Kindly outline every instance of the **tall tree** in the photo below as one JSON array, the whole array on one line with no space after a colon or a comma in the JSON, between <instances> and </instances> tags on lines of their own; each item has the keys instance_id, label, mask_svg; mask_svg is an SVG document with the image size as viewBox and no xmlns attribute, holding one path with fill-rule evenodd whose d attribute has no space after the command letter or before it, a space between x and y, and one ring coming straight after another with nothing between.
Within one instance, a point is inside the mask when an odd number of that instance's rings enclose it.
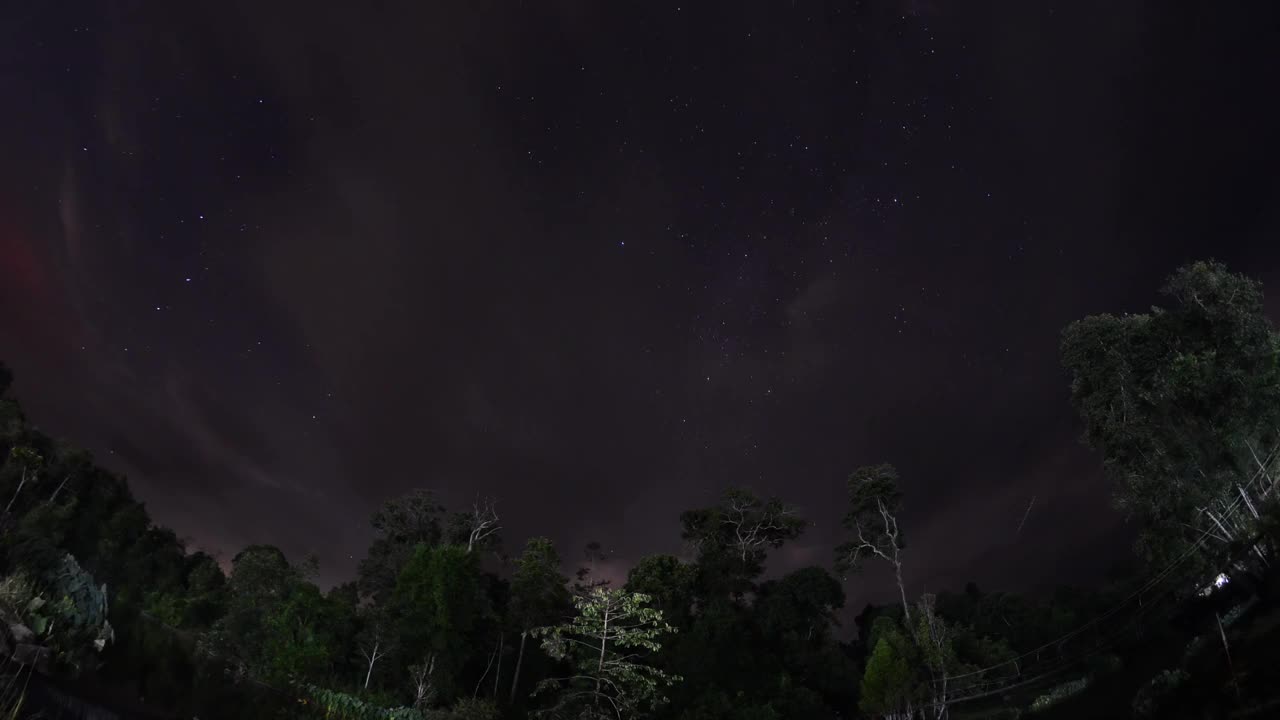
<instances>
[{"instance_id":1,"label":"tall tree","mask_svg":"<svg viewBox=\"0 0 1280 720\"><path fill-rule=\"evenodd\" d=\"M838 581L821 567L809 567L793 571L779 580L764 583L760 586L754 608L758 625L770 638L794 638L807 643L826 639L831 629L838 624L835 613L844 606L845 594Z\"/></svg>"},{"instance_id":2,"label":"tall tree","mask_svg":"<svg viewBox=\"0 0 1280 720\"><path fill-rule=\"evenodd\" d=\"M433 547L419 545L402 572L393 592L392 603L404 656L421 659L425 677L429 677L436 699L447 701L457 694L461 672L474 652L474 637L488 613L476 556L463 546L447 545Z\"/></svg>"},{"instance_id":3,"label":"tall tree","mask_svg":"<svg viewBox=\"0 0 1280 720\"><path fill-rule=\"evenodd\" d=\"M795 509L776 498L762 499L744 488L729 488L716 506L686 511L681 515L682 537L697 552L700 575L709 592L717 595L724 591L737 597L750 590L751 583L763 570L763 564L769 550L778 548L801 535L805 525Z\"/></svg>"},{"instance_id":4,"label":"tall tree","mask_svg":"<svg viewBox=\"0 0 1280 720\"><path fill-rule=\"evenodd\" d=\"M201 551L197 551L185 556L185 593L181 619L179 623L179 627L206 629L212 626L226 609L227 579L213 557Z\"/></svg>"},{"instance_id":5,"label":"tall tree","mask_svg":"<svg viewBox=\"0 0 1280 720\"><path fill-rule=\"evenodd\" d=\"M671 555L651 555L642 558L630 569L625 586L627 590L645 594L651 598L653 607L662 611L663 617L675 627L683 628L690 619L695 598L697 568Z\"/></svg>"},{"instance_id":6,"label":"tall tree","mask_svg":"<svg viewBox=\"0 0 1280 720\"><path fill-rule=\"evenodd\" d=\"M643 717L652 708L664 702L663 689L680 679L639 661L641 651L656 652L661 648L660 638L674 629L662 620L661 612L648 606L649 598L643 594L600 587L574 599L579 613L571 622L537 629L544 649L553 658L567 660L572 670L570 676L543 680L534 695L554 695L551 706L533 713L537 717L583 720L620 720Z\"/></svg>"},{"instance_id":7,"label":"tall tree","mask_svg":"<svg viewBox=\"0 0 1280 720\"><path fill-rule=\"evenodd\" d=\"M283 552L273 546L255 544L237 554L232 562L232 570L227 586L227 612L201 640L206 655L231 661L239 677L268 675L274 671L268 652L269 637L268 624L281 621L282 608L297 586L305 582L304 571L289 563Z\"/></svg>"},{"instance_id":8,"label":"tall tree","mask_svg":"<svg viewBox=\"0 0 1280 720\"><path fill-rule=\"evenodd\" d=\"M1140 555L1161 565L1190 546L1200 547L1207 537L1227 543L1246 535L1256 512L1252 500L1273 490L1280 455L1280 343L1265 314L1261 285L1216 263L1198 262L1175 271L1162 290L1172 304L1141 315L1097 315L1070 324L1062 335L1062 361L1071 376L1072 401L1085 425L1085 440L1103 454L1109 475L1115 480L1117 505L1141 522Z\"/></svg>"},{"instance_id":9,"label":"tall tree","mask_svg":"<svg viewBox=\"0 0 1280 720\"><path fill-rule=\"evenodd\" d=\"M854 534L853 538L836 549L836 567L844 574L858 569L863 559L869 556L879 557L893 567L903 610L906 626L911 627L911 612L902 575L902 551L904 546L898 520L901 503L898 473L892 465L882 464L859 468L852 473L847 483L849 505L841 525Z\"/></svg>"},{"instance_id":10,"label":"tall tree","mask_svg":"<svg viewBox=\"0 0 1280 720\"><path fill-rule=\"evenodd\" d=\"M358 569L358 584L362 593L373 598L377 603L385 603L390 597L398 577L418 545L434 546L440 544L444 536L443 520L446 512L430 490L416 489L405 495L389 501L372 516L371 524L376 536Z\"/></svg>"},{"instance_id":11,"label":"tall tree","mask_svg":"<svg viewBox=\"0 0 1280 720\"><path fill-rule=\"evenodd\" d=\"M566 578L560 573L560 557L551 540L538 536L527 541L523 552L517 560L511 584L510 617L520 636L516 662L508 700L514 703L519 684L527 639L533 629L550 624L567 609L571 607Z\"/></svg>"},{"instance_id":12,"label":"tall tree","mask_svg":"<svg viewBox=\"0 0 1280 720\"><path fill-rule=\"evenodd\" d=\"M860 707L865 714L890 720L912 720L920 703L921 686L913 669L917 654L910 641L891 625L878 636L862 677Z\"/></svg>"},{"instance_id":13,"label":"tall tree","mask_svg":"<svg viewBox=\"0 0 1280 720\"><path fill-rule=\"evenodd\" d=\"M258 676L269 682L284 683L322 682L330 678L333 661L341 656L337 651L337 608L310 582L298 582L287 588L285 597L266 614L262 627L262 649L263 665Z\"/></svg>"}]
</instances>

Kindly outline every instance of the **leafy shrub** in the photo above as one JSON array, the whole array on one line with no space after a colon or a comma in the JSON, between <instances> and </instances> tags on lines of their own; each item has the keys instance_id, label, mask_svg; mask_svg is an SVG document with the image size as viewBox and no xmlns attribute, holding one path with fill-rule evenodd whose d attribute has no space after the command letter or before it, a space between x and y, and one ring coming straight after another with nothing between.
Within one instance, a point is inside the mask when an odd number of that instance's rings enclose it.
<instances>
[{"instance_id":1,"label":"leafy shrub","mask_svg":"<svg viewBox=\"0 0 1280 720\"><path fill-rule=\"evenodd\" d=\"M1231 627L1250 607L1250 602L1232 607L1221 617L1221 623L1223 627Z\"/></svg>"},{"instance_id":2,"label":"leafy shrub","mask_svg":"<svg viewBox=\"0 0 1280 720\"><path fill-rule=\"evenodd\" d=\"M1153 717L1162 699L1180 686L1189 678L1188 674L1180 669L1161 671L1147 683L1136 695L1133 702L1133 712L1137 718Z\"/></svg>"},{"instance_id":3,"label":"leafy shrub","mask_svg":"<svg viewBox=\"0 0 1280 720\"><path fill-rule=\"evenodd\" d=\"M305 697L299 699L298 703L315 715L336 720L498 720L502 716L493 701L477 699L461 699L452 709L420 711L409 707L385 708L352 695L315 686L308 686L303 689Z\"/></svg>"},{"instance_id":4,"label":"leafy shrub","mask_svg":"<svg viewBox=\"0 0 1280 720\"><path fill-rule=\"evenodd\" d=\"M1089 678L1081 678L1076 680L1058 685L1053 688L1048 692L1036 698L1030 706L1031 712L1041 712L1083 691L1089 684Z\"/></svg>"},{"instance_id":5,"label":"leafy shrub","mask_svg":"<svg viewBox=\"0 0 1280 720\"><path fill-rule=\"evenodd\" d=\"M73 556L66 554L57 566L47 574L41 583L32 582L25 574L20 573L0 579L0 617L7 626L15 627L14 636L30 633L31 637L16 640L21 644L38 648L37 654L50 656L77 671L93 664L93 657L114 639L114 632L107 618L108 611L105 585L95 585L91 576L81 568Z\"/></svg>"}]
</instances>

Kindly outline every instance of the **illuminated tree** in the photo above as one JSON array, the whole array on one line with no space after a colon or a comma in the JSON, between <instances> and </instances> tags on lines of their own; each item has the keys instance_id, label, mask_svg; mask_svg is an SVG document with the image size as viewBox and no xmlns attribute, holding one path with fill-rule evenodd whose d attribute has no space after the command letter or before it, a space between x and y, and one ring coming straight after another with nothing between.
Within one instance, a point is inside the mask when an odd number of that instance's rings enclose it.
<instances>
[{"instance_id":1,"label":"illuminated tree","mask_svg":"<svg viewBox=\"0 0 1280 720\"><path fill-rule=\"evenodd\" d=\"M578 614L570 623L536 629L535 634L542 637L544 650L554 658L568 662L572 674L565 677L547 679L539 683L534 696L551 695L554 699L549 707L534 712L533 717L582 720L621 720L644 717L650 710L666 701L662 690L680 679L640 661L642 652L656 652L662 648L658 638L675 630L663 621L661 612L648 606L650 599L643 594L599 587L574 599Z\"/></svg>"},{"instance_id":2,"label":"illuminated tree","mask_svg":"<svg viewBox=\"0 0 1280 720\"><path fill-rule=\"evenodd\" d=\"M909 720L915 716L921 690L920 683L913 668L918 656L911 642L894 627L889 627L881 632L867 663L861 683L860 708L868 715L893 720Z\"/></svg>"}]
</instances>

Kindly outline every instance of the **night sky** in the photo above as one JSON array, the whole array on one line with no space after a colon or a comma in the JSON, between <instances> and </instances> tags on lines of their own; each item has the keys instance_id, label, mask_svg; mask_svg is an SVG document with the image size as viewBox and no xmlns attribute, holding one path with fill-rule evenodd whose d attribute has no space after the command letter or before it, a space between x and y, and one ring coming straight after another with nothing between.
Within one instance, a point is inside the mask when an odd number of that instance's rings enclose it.
<instances>
[{"instance_id":1,"label":"night sky","mask_svg":"<svg viewBox=\"0 0 1280 720\"><path fill-rule=\"evenodd\" d=\"M906 490L907 582L917 592L978 583L1013 588L1096 577L1128 542L1095 457L1081 446L1056 352L1061 327L1086 313L1145 311L1162 279L1181 262L1213 256L1268 283L1273 317L1280 317L1279 8L1106 1L662 3L482 0L454 3L9 3L0 13L0 356L16 373L15 391L36 423L124 474L159 522L226 558L248 543L276 543L295 559L316 552L325 584L350 577L370 538L366 518L382 501L421 486L462 507L478 493L497 496L508 549L539 533L555 538L571 566L592 538L614 552L614 576L643 553L680 551L678 515L737 483L794 502L815 525L774 559L774 571L830 561L849 471L886 460L900 467ZM856 599L881 596L884 578L875 572L847 586Z\"/></svg>"}]
</instances>

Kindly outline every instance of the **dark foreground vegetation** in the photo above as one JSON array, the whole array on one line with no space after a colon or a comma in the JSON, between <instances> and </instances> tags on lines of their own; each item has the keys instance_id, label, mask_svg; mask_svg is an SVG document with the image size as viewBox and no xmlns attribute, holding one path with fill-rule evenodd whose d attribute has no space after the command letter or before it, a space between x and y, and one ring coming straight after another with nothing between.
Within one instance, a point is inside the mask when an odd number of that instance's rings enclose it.
<instances>
[{"instance_id":1,"label":"dark foreground vegetation","mask_svg":"<svg viewBox=\"0 0 1280 720\"><path fill-rule=\"evenodd\" d=\"M1280 467L1280 343L1263 313L1261 288L1215 264L1195 264L1173 274L1162 307L1144 315L1088 317L1064 330L1062 354L1087 439L1105 463L1119 505L1141 531L1133 553L1116 547L1116 567L1132 567L1103 587L1031 596L968 587L922 596L899 579L912 561L896 518L904 503L892 465L856 469L831 500L847 503L847 543L832 549L832 566L803 568L773 580L761 576L769 553L801 535L806 522L784 501L729 488L718 504L680 514L691 560L657 554L639 561L621 588L602 581L593 570L601 549L590 545L575 578L564 577L559 549L542 537L506 545L493 503L446 510L424 489L390 502L371 518L376 535L355 581L323 591L314 584L315 563L266 546L246 547L226 567L152 522L123 479L95 465L87 454L38 432L7 393L11 378L0 369L0 595L1 709L6 717L307 718L485 719L490 718L654 718L753 720L847 718L1280 717L1280 617L1276 564L1280 551L1280 508L1274 487ZM885 564L898 576L900 602L862 610L852 640L839 641L834 614L845 602L843 583L867 563Z\"/></svg>"}]
</instances>

